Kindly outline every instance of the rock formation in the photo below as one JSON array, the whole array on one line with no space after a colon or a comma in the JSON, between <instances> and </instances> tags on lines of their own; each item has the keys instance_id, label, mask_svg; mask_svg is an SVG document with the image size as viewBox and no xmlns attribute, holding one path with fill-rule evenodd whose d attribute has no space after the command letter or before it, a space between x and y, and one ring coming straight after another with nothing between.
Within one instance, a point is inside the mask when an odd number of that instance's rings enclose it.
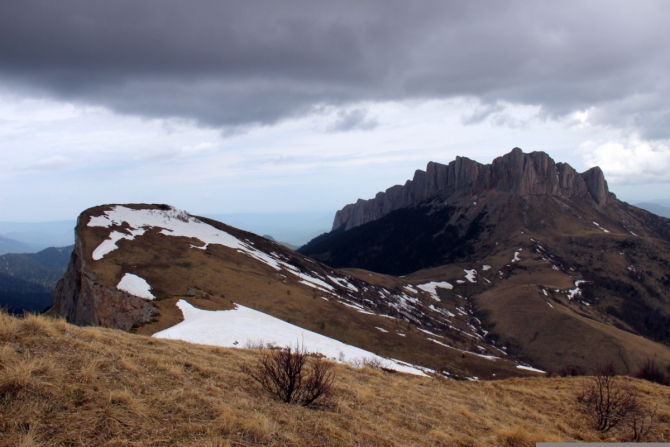
<instances>
[{"instance_id":1,"label":"rock formation","mask_svg":"<svg viewBox=\"0 0 670 447\"><path fill-rule=\"evenodd\" d=\"M541 195L550 195L564 197L590 196L599 208L606 204L610 194L602 170L598 167L594 167L583 173L577 173L569 164L557 163L544 152L523 153L521 149L515 147L510 153L494 159L492 163L484 165L464 157L458 157L448 165L432 162L428 163L426 171L416 170L413 180L408 180L403 186L397 185L377 194L374 199L364 200L360 199L354 204L349 204L336 213L332 229L349 229L380 218L394 210L414 205L439 194L447 199L455 193L462 193L472 196L491 190L522 196Z\"/></svg>"},{"instance_id":2,"label":"rock formation","mask_svg":"<svg viewBox=\"0 0 670 447\"><path fill-rule=\"evenodd\" d=\"M126 293L96 284L94 274L85 268L86 262L83 255L83 244L79 232L76 232L75 248L72 253L70 263L64 275L55 288L53 304L48 314L59 316L74 324L84 326L100 326L128 330L134 325L148 322L157 310L149 301Z\"/></svg>"}]
</instances>

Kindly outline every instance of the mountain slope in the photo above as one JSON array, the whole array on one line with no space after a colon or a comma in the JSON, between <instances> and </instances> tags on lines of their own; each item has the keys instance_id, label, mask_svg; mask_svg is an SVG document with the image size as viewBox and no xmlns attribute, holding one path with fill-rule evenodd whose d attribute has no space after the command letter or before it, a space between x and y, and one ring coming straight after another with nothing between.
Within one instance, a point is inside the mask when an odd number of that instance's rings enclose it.
<instances>
[{"instance_id":1,"label":"mountain slope","mask_svg":"<svg viewBox=\"0 0 670 447\"><path fill-rule=\"evenodd\" d=\"M0 445L15 446L42 445L154 445L159 446L182 445L204 446L253 445L350 446L372 445L405 446L531 446L538 442L583 442L626 441L626 433L598 434L577 406L576 394L590 378L516 378L498 381L450 381L334 365L337 381L334 407L315 409L283 404L268 397L257 384L239 370L242 365L255 363L258 354L250 350L222 348L146 337L103 328L82 328L41 317L18 319L0 313L0 356L2 360ZM657 408L658 425L647 441L661 441L670 438L670 413L666 387L636 379L620 378L640 393L646 405Z\"/></svg>"},{"instance_id":2,"label":"mountain slope","mask_svg":"<svg viewBox=\"0 0 670 447\"><path fill-rule=\"evenodd\" d=\"M76 244L68 270L56 289L51 314L59 315L76 324L118 328L148 335L185 325L203 332L189 335L189 340L211 341L205 330L184 320L190 306L211 313L206 318L217 318L221 329L228 312L239 312L244 308L264 313L300 329L324 336L386 358L390 368L403 369L409 363L466 377L499 377L533 374L500 349L487 343L478 321L466 307L449 299L447 284L425 290L400 279L370 274L364 279L325 266L262 237L242 231L210 219L192 216L164 205L108 205L88 209L80 215L76 229ZM254 339L240 337L223 343L237 342L241 346L256 342L289 341L263 329L262 325L256 328ZM355 361L344 352L345 361Z\"/></svg>"},{"instance_id":3,"label":"mountain slope","mask_svg":"<svg viewBox=\"0 0 670 447\"><path fill-rule=\"evenodd\" d=\"M68 265L73 246L57 248L48 248L36 253L8 254L0 256L0 307L5 308L9 313L21 314L25 311L30 312L42 312L51 306L55 286L62 277Z\"/></svg>"},{"instance_id":4,"label":"mountain slope","mask_svg":"<svg viewBox=\"0 0 670 447\"><path fill-rule=\"evenodd\" d=\"M543 153L525 154L516 149L487 166L460 157L448 167L461 175L456 182L443 181L447 186L430 197L419 195L408 206L384 213L378 219L366 212L388 202L385 196L348 206L338 213L331 232L321 236L300 249L302 253L338 268L366 269L394 275L406 275L405 281L447 281L454 285L453 292L465 298L483 325L489 341L537 366L556 370L576 366L589 370L598 361L615 361L620 367L632 373L646 357L668 359L670 335L670 221L620 201L607 190L607 182L596 167L580 175L567 165L555 162ZM419 179L432 177L425 173L396 191L405 191L399 196L411 198ZM463 274L474 270L469 281Z\"/></svg>"}]
</instances>

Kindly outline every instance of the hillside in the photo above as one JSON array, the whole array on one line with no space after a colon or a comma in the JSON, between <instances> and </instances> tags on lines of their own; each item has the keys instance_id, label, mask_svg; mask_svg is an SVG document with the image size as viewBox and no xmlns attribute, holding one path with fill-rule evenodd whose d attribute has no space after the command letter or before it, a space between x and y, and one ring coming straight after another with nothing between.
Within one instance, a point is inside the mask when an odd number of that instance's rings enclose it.
<instances>
[{"instance_id":1,"label":"hillside","mask_svg":"<svg viewBox=\"0 0 670 447\"><path fill-rule=\"evenodd\" d=\"M0 256L0 306L11 313L21 314L25 311L30 312L43 312L51 306L55 287L57 283L62 277L69 262L73 246L57 248L53 247L45 249L37 253L24 253L18 254L10 253Z\"/></svg>"},{"instance_id":2,"label":"hillside","mask_svg":"<svg viewBox=\"0 0 670 447\"><path fill-rule=\"evenodd\" d=\"M207 218L193 216L165 205L108 205L91 208L80 215L76 229L76 244L68 270L56 289L51 315L58 315L75 324L101 326L225 346L242 346L262 340L284 346L302 338L313 349L345 363L379 355L389 368L405 371L412 368L418 375L432 369L458 377L485 378L535 375L540 373L486 340L478 318L473 315L469 304L450 293L451 284L430 282L410 283L400 278L370 273L357 276L330 268L267 239ZM235 324L242 317L249 323L244 327Z\"/></svg>"},{"instance_id":3,"label":"hillside","mask_svg":"<svg viewBox=\"0 0 670 447\"><path fill-rule=\"evenodd\" d=\"M36 246L26 243L4 236L0 235L0 255L7 253L29 253L35 251Z\"/></svg>"},{"instance_id":4,"label":"hillside","mask_svg":"<svg viewBox=\"0 0 670 447\"><path fill-rule=\"evenodd\" d=\"M648 211L662 217L670 218L670 207L652 203L646 203L638 203L634 205L637 207Z\"/></svg>"},{"instance_id":5,"label":"hillside","mask_svg":"<svg viewBox=\"0 0 670 447\"><path fill-rule=\"evenodd\" d=\"M589 378L517 378L488 382L453 381L382 372L368 367L361 369L335 364L337 387L334 406L314 409L283 404L269 398L254 381L240 372L241 365L255 361L256 351L196 345L178 341L169 341L103 328L82 328L42 317L18 319L0 313L0 445L79 445L84 446L117 445L135 446L144 445L244 446L259 445L350 446L371 445L400 446L534 446L536 442L591 442L625 440L625 433L617 432L602 435L592 429L577 403L576 395ZM658 424L648 441L659 441L670 438L670 410L665 387L634 379L622 379L640 393L645 404L657 407Z\"/></svg>"},{"instance_id":6,"label":"hillside","mask_svg":"<svg viewBox=\"0 0 670 447\"><path fill-rule=\"evenodd\" d=\"M391 188L370 200L348 205L337 213L332 230L300 248L300 253L353 274L359 269L402 276L406 282L445 281L455 286L448 292L469 305L482 324L488 341L541 369L592 368L597 361L612 361L632 373L647 356L670 359L670 221L620 201L610 191L599 167L580 174L567 164L554 162L546 153L524 153L518 148L485 166L460 156L447 166L430 163L426 172L418 171L413 181Z\"/></svg>"}]
</instances>

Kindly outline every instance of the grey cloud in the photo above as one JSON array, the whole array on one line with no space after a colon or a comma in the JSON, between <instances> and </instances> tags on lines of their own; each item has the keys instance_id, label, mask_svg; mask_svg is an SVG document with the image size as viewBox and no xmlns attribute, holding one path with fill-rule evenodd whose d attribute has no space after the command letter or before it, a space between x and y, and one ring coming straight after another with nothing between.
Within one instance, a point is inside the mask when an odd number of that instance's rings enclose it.
<instances>
[{"instance_id":1,"label":"grey cloud","mask_svg":"<svg viewBox=\"0 0 670 447\"><path fill-rule=\"evenodd\" d=\"M229 128L268 124L313 112L323 105L349 107L360 102L469 96L491 105L500 101L538 105L546 117L559 117L578 109L597 107L604 124L624 123L645 134L664 139L670 135L667 107L670 99L670 60L669 53L670 29L666 25L670 4L661 1L469 2L371 2L253 1L236 2L159 0L102 2L26 0L0 3L0 82L24 94L45 95L83 103L103 105L122 113L195 120L202 125ZM640 113L635 107L640 95L659 98L657 103L647 103Z\"/></svg>"},{"instance_id":2,"label":"grey cloud","mask_svg":"<svg viewBox=\"0 0 670 447\"><path fill-rule=\"evenodd\" d=\"M461 120L463 124L469 125L470 124L478 124L484 121L488 118L495 114L498 114L504 111L505 107L499 103L493 104L481 104L477 107L475 109L471 115L463 116Z\"/></svg>"},{"instance_id":3,"label":"grey cloud","mask_svg":"<svg viewBox=\"0 0 670 447\"><path fill-rule=\"evenodd\" d=\"M371 130L377 127L379 124L376 119L368 117L367 110L360 108L355 108L350 110L342 110L338 111L336 121L327 129L331 132L344 132L358 130Z\"/></svg>"}]
</instances>

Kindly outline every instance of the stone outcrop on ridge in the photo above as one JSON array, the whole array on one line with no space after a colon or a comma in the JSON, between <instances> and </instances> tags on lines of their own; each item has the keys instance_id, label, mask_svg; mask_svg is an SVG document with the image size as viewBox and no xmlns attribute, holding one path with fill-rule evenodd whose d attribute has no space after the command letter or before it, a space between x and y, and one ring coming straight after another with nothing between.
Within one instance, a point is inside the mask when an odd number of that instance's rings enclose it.
<instances>
[{"instance_id":1,"label":"stone outcrop on ridge","mask_svg":"<svg viewBox=\"0 0 670 447\"><path fill-rule=\"evenodd\" d=\"M341 229L347 230L382 217L395 210L415 205L439 194L447 198L455 193L463 193L473 196L494 189L498 191L520 196L541 195L550 195L564 197L590 196L598 207L605 206L610 195L602 170L598 167L594 167L583 173L579 173L567 163L557 163L544 152L524 153L520 148L515 148L509 153L496 159L490 164L482 164L464 157L458 157L447 165L433 162L428 163L426 171L416 170L413 180L409 180L403 185L397 185L377 194L373 199L365 200L359 199L356 203L347 205L336 213L332 230Z\"/></svg>"}]
</instances>

